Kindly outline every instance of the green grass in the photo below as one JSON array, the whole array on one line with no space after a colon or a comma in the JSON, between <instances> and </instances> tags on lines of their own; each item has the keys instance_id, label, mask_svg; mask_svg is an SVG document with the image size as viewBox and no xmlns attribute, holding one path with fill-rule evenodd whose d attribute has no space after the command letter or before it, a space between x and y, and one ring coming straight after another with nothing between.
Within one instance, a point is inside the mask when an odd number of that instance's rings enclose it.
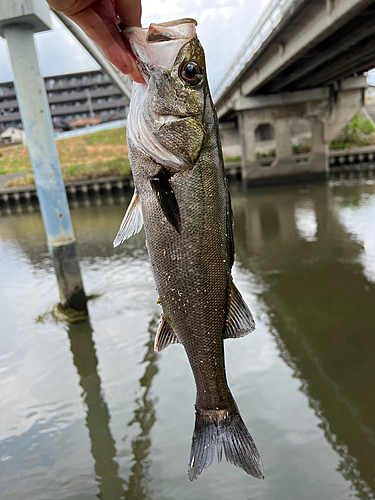
<instances>
[{"instance_id":1,"label":"green grass","mask_svg":"<svg viewBox=\"0 0 375 500\"><path fill-rule=\"evenodd\" d=\"M375 138L374 136L375 128L370 120L362 120L358 113L348 125L343 128L330 144L330 149L343 149L370 145L375 143Z\"/></svg>"},{"instance_id":2,"label":"green grass","mask_svg":"<svg viewBox=\"0 0 375 500\"><path fill-rule=\"evenodd\" d=\"M24 162L26 161L22 159L16 159L9 161L7 164L7 169L8 173L13 173L20 172L24 171L25 165L27 163L29 165L30 162ZM31 163L30 166L31 168Z\"/></svg>"},{"instance_id":3,"label":"green grass","mask_svg":"<svg viewBox=\"0 0 375 500\"><path fill-rule=\"evenodd\" d=\"M125 129L126 128L122 127L117 129L112 129L109 134L108 131L101 131L85 136L85 140L87 144L92 146L105 145L120 145L124 143L126 139L125 133Z\"/></svg>"},{"instance_id":4,"label":"green grass","mask_svg":"<svg viewBox=\"0 0 375 500\"><path fill-rule=\"evenodd\" d=\"M237 162L241 160L241 156L240 155L232 156L223 155L224 161L225 162L229 162L227 163L233 162Z\"/></svg>"},{"instance_id":5,"label":"green grass","mask_svg":"<svg viewBox=\"0 0 375 500\"><path fill-rule=\"evenodd\" d=\"M266 158L275 157L276 153L275 149L272 149L266 152L259 152L259 150L256 154L256 158L259 159Z\"/></svg>"},{"instance_id":6,"label":"green grass","mask_svg":"<svg viewBox=\"0 0 375 500\"><path fill-rule=\"evenodd\" d=\"M130 166L127 152L125 132L125 127L113 129L65 139L56 140L60 163L65 181L92 179L107 176L125 176L130 174ZM21 172L26 176L8 182L7 186L19 186L34 183L33 176L31 175L32 169L27 146L19 146L1 150L0 167L0 175Z\"/></svg>"},{"instance_id":7,"label":"green grass","mask_svg":"<svg viewBox=\"0 0 375 500\"><path fill-rule=\"evenodd\" d=\"M307 153L311 152L312 143L312 139L310 138L304 138L302 141L297 144L293 144L292 147L292 153L295 154L300 154Z\"/></svg>"},{"instance_id":8,"label":"green grass","mask_svg":"<svg viewBox=\"0 0 375 500\"><path fill-rule=\"evenodd\" d=\"M131 171L129 160L119 157L112 160L104 161L99 161L92 164L75 164L68 167L63 170L63 177L64 181L93 179L105 176L113 176L117 175L124 176L129 175Z\"/></svg>"},{"instance_id":9,"label":"green grass","mask_svg":"<svg viewBox=\"0 0 375 500\"><path fill-rule=\"evenodd\" d=\"M83 180L97 179L98 178L112 176L125 176L130 175L131 170L129 160L119 157L112 160L104 161L99 161L89 165L85 164L76 164L66 167L62 172L63 178L65 182ZM34 175L30 174L29 175L12 180L7 183L5 187L25 186L35 184Z\"/></svg>"},{"instance_id":10,"label":"green grass","mask_svg":"<svg viewBox=\"0 0 375 500\"><path fill-rule=\"evenodd\" d=\"M35 183L34 175L32 174L28 174L23 177L19 177L10 181L8 181L5 185L5 187L10 187L25 186L34 185Z\"/></svg>"}]
</instances>

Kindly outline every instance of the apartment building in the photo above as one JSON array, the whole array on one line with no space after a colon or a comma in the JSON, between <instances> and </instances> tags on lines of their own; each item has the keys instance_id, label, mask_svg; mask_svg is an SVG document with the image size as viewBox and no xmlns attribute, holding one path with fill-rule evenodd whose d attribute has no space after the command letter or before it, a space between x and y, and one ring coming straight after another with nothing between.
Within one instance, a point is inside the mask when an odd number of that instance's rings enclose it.
<instances>
[{"instance_id":1,"label":"apartment building","mask_svg":"<svg viewBox=\"0 0 375 500\"><path fill-rule=\"evenodd\" d=\"M129 101L111 81L108 76L99 70L54 76L45 78L46 89L55 130L60 131L72 129L71 123L84 122L86 118L86 123L90 123L90 118L96 121L103 122L126 117L129 105ZM22 127L21 118L13 82L0 83L0 133L9 127Z\"/></svg>"}]
</instances>

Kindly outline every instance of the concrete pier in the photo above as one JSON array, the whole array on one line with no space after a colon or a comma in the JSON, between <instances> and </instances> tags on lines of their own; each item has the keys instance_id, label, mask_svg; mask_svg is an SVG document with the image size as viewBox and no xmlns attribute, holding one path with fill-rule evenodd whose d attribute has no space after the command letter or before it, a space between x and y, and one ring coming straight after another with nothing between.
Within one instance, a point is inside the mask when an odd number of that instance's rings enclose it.
<instances>
[{"instance_id":1,"label":"concrete pier","mask_svg":"<svg viewBox=\"0 0 375 500\"><path fill-rule=\"evenodd\" d=\"M235 151L234 145L236 141L235 133L237 129L237 150L241 160L241 176L244 183L278 179L292 177L304 177L327 178L329 171L329 156L328 145L339 132L358 112L364 104L364 91L367 86L365 77L345 79L335 93L329 87L270 95L263 95L239 98L233 105L234 110L221 125L221 132L224 154L228 151ZM311 144L310 151L303 154L293 154L292 129L297 136L301 132L307 132ZM268 154L261 142L267 144L269 149Z\"/></svg>"}]
</instances>

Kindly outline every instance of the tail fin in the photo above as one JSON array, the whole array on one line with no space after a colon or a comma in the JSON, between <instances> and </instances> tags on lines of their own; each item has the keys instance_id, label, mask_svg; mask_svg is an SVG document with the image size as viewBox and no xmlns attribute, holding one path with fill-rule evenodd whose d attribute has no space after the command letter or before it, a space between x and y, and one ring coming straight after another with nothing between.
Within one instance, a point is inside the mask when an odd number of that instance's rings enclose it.
<instances>
[{"instance_id":1,"label":"tail fin","mask_svg":"<svg viewBox=\"0 0 375 500\"><path fill-rule=\"evenodd\" d=\"M192 442L188 474L189 481L196 479L203 469L209 467L213 460L216 447L218 460L220 462L222 458L222 453L223 447L227 461L242 469L247 473L259 479L264 479L263 465L257 448L238 411L220 410L200 410L196 409L196 419Z\"/></svg>"}]
</instances>

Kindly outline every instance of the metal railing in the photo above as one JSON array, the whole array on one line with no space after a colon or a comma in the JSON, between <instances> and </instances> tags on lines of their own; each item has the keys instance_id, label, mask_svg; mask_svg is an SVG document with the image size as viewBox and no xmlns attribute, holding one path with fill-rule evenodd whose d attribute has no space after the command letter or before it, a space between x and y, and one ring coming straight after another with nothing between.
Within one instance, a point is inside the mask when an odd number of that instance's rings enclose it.
<instances>
[{"instance_id":1,"label":"metal railing","mask_svg":"<svg viewBox=\"0 0 375 500\"><path fill-rule=\"evenodd\" d=\"M271 0L257 24L246 40L230 67L223 79L215 91L213 98L216 103L233 83L246 65L281 21L286 11L295 0Z\"/></svg>"}]
</instances>

